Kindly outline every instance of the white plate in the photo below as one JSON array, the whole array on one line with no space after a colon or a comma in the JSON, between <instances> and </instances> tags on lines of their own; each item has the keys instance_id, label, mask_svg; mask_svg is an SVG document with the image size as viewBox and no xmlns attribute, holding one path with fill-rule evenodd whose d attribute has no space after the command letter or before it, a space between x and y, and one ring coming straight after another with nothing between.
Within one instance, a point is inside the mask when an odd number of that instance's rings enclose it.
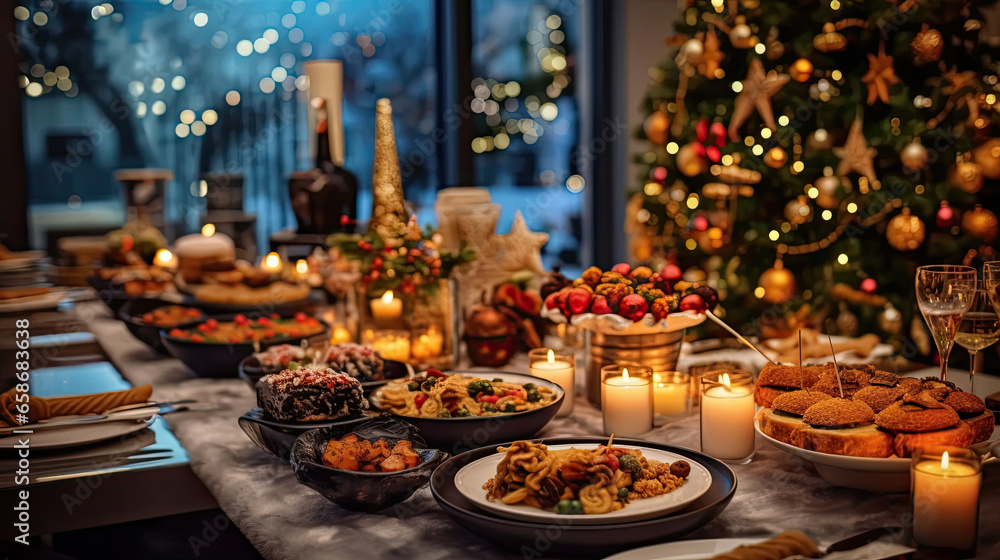
<instances>
[{"instance_id":1,"label":"white plate","mask_svg":"<svg viewBox=\"0 0 1000 560\"><path fill-rule=\"evenodd\" d=\"M889 493L908 492L910 488L910 470L911 460L907 458L890 457L886 458L860 457L824 453L799 448L771 437L761 431L759 424L755 419L755 430L772 445L792 455L813 463L817 473L826 481L837 486L879 493Z\"/></svg>"},{"instance_id":2,"label":"white plate","mask_svg":"<svg viewBox=\"0 0 1000 560\"><path fill-rule=\"evenodd\" d=\"M729 538L680 541L647 546L619 553L606 558L605 560L704 560L732 550L740 546L758 543L766 540L767 536L754 539L740 538Z\"/></svg>"},{"instance_id":3,"label":"white plate","mask_svg":"<svg viewBox=\"0 0 1000 560\"><path fill-rule=\"evenodd\" d=\"M155 419L156 415L140 420L127 420L108 422L95 422L56 428L40 429L31 434L14 434L0 438L0 449L14 449L19 439L28 438L30 449L34 450L68 448L123 437L147 428Z\"/></svg>"},{"instance_id":4,"label":"white plate","mask_svg":"<svg viewBox=\"0 0 1000 560\"><path fill-rule=\"evenodd\" d=\"M562 515L523 504L507 504L487 500L483 485L496 474L497 466L505 455L498 453L482 458L462 468L455 476L455 485L463 495L477 506L501 516L524 521L546 523L556 519L578 525L597 525L637 521L660 517L684 507L704 494L711 485L711 474L701 465L684 456L656 449L638 447L645 458L670 463L679 460L686 460L691 466L690 475L682 486L667 494L633 501L620 510L603 514ZM588 448L581 444L550 445L550 449Z\"/></svg>"}]
</instances>

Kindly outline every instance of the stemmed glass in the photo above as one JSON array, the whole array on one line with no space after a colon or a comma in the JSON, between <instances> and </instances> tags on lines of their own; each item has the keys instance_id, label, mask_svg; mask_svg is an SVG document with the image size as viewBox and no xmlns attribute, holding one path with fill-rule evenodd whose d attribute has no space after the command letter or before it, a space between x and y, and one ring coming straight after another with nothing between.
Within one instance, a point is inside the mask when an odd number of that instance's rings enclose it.
<instances>
[{"instance_id":1,"label":"stemmed glass","mask_svg":"<svg viewBox=\"0 0 1000 560\"><path fill-rule=\"evenodd\" d=\"M939 353L941 364L941 380L946 381L948 360L953 344L964 314L971 306L977 282L977 273L973 267L954 265L931 265L918 267L915 280L916 295L920 310L933 336Z\"/></svg>"},{"instance_id":2,"label":"stemmed glass","mask_svg":"<svg viewBox=\"0 0 1000 560\"><path fill-rule=\"evenodd\" d=\"M973 302L970 308L964 315L958 332L955 337L955 342L967 349L970 356L970 392L974 393L975 367L976 356L978 352L994 344L1000 337L1000 318L985 290L976 290L973 295Z\"/></svg>"},{"instance_id":3,"label":"stemmed glass","mask_svg":"<svg viewBox=\"0 0 1000 560\"><path fill-rule=\"evenodd\" d=\"M992 261L984 263L984 288L989 299L995 311L1000 315L1000 261Z\"/></svg>"}]
</instances>

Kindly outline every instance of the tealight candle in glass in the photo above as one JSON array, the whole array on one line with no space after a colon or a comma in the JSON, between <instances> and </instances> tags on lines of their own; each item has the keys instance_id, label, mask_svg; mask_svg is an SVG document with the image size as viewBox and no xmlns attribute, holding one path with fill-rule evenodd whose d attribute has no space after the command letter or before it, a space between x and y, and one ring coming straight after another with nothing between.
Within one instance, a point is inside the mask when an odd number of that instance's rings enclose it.
<instances>
[{"instance_id":1,"label":"tealight candle in glass","mask_svg":"<svg viewBox=\"0 0 1000 560\"><path fill-rule=\"evenodd\" d=\"M712 372L704 374L701 378L701 403L700 410L701 432L701 450L708 455L731 463L744 464L751 460L755 451L755 435L753 426L755 411L752 375L742 370Z\"/></svg>"},{"instance_id":2,"label":"tealight candle in glass","mask_svg":"<svg viewBox=\"0 0 1000 560\"><path fill-rule=\"evenodd\" d=\"M602 377L602 409L605 436L613 434L624 437L640 435L653 429L653 414L654 410L652 372L650 367L632 364L617 364L603 367L601 371Z\"/></svg>"},{"instance_id":3,"label":"tealight candle in glass","mask_svg":"<svg viewBox=\"0 0 1000 560\"><path fill-rule=\"evenodd\" d=\"M574 386L575 382L575 355L571 352L557 352L548 348L537 348L529 351L529 371L531 375L542 378L557 384L562 388L565 394L563 401L557 414L558 417L564 417L572 414L575 396Z\"/></svg>"},{"instance_id":4,"label":"tealight candle in glass","mask_svg":"<svg viewBox=\"0 0 1000 560\"><path fill-rule=\"evenodd\" d=\"M689 401L688 395L690 388L690 378L689 373L673 371L653 373L654 410L656 414L671 417L677 417L685 415L689 410Z\"/></svg>"},{"instance_id":5,"label":"tealight candle in glass","mask_svg":"<svg viewBox=\"0 0 1000 560\"><path fill-rule=\"evenodd\" d=\"M981 461L978 455L966 448L948 447L931 447L913 452L911 463L911 493L913 508L913 537L916 542L926 547L971 551L976 548L981 484Z\"/></svg>"}]
</instances>

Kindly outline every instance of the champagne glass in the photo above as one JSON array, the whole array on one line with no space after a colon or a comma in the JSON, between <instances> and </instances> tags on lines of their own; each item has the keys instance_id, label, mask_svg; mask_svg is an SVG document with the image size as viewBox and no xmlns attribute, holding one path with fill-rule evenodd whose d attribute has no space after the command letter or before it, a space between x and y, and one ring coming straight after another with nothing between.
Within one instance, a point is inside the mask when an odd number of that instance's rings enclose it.
<instances>
[{"instance_id":1,"label":"champagne glass","mask_svg":"<svg viewBox=\"0 0 1000 560\"><path fill-rule=\"evenodd\" d=\"M931 332L938 350L941 363L941 380L946 381L948 360L953 343L964 313L971 307L977 281L977 273L973 267L954 265L931 265L918 267L915 280L916 295L920 310Z\"/></svg>"},{"instance_id":2,"label":"champagne glass","mask_svg":"<svg viewBox=\"0 0 1000 560\"><path fill-rule=\"evenodd\" d=\"M974 393L975 367L976 356L978 352L994 344L1000 337L1000 319L988 295L986 290L977 290L973 296L973 302L970 308L964 315L955 338L955 342L967 349L970 356L970 392Z\"/></svg>"},{"instance_id":3,"label":"champagne glass","mask_svg":"<svg viewBox=\"0 0 1000 560\"><path fill-rule=\"evenodd\" d=\"M1000 315L1000 261L992 261L984 263L984 287L988 297L995 311Z\"/></svg>"}]
</instances>

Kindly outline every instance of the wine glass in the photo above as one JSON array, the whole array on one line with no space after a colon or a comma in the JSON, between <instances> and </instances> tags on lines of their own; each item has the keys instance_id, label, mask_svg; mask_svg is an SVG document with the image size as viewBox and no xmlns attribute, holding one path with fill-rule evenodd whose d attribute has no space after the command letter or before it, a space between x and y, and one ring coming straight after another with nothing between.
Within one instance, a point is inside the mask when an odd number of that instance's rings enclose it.
<instances>
[{"instance_id":1,"label":"wine glass","mask_svg":"<svg viewBox=\"0 0 1000 560\"><path fill-rule=\"evenodd\" d=\"M953 343L964 313L970 308L977 283L977 273L973 267L954 265L931 265L918 267L915 280L916 295L920 310L931 332L938 350L941 363L941 380L946 381L948 360Z\"/></svg>"},{"instance_id":2,"label":"wine glass","mask_svg":"<svg viewBox=\"0 0 1000 560\"><path fill-rule=\"evenodd\" d=\"M995 343L1000 337L1000 320L992 302L988 296L986 290L976 290L973 295L973 303L969 309L964 315L958 331L955 336L955 342L967 349L970 356L970 392L974 393L975 363L977 353Z\"/></svg>"}]
</instances>

